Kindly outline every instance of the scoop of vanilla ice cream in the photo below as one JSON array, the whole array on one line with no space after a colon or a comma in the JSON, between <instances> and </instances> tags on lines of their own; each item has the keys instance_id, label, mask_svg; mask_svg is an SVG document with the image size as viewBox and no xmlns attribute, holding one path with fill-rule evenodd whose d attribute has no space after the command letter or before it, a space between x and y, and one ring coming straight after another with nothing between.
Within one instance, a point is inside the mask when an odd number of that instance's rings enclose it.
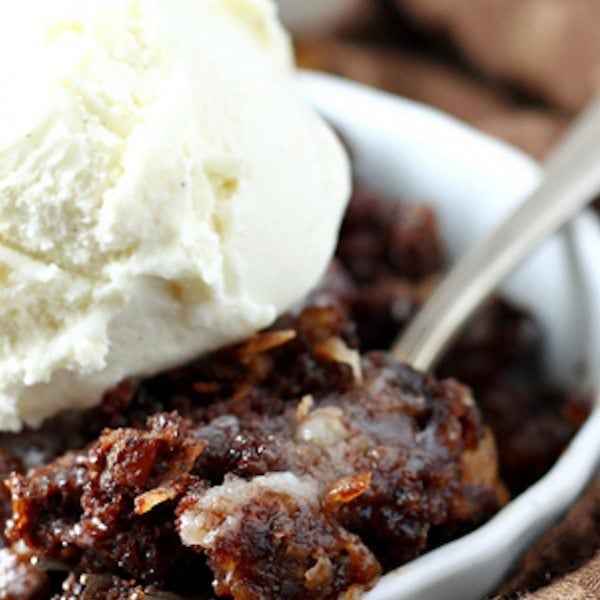
<instances>
[{"instance_id":1,"label":"scoop of vanilla ice cream","mask_svg":"<svg viewBox=\"0 0 600 600\"><path fill-rule=\"evenodd\" d=\"M106 389L126 377L147 375L239 339L268 324L316 284L330 258L350 186L347 159L331 131L296 98L290 44L268 0L20 0L0 21L0 224L0 429L17 429L24 423L34 426L63 409L83 408L97 402Z\"/></svg>"}]
</instances>

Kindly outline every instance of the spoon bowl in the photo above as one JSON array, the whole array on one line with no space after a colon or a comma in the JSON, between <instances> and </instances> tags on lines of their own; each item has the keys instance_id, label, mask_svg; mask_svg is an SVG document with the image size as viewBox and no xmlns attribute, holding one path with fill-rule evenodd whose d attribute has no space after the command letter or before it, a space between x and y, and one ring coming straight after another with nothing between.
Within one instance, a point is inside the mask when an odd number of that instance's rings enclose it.
<instances>
[{"instance_id":1,"label":"spoon bowl","mask_svg":"<svg viewBox=\"0 0 600 600\"><path fill-rule=\"evenodd\" d=\"M441 282L393 346L392 352L399 361L406 362L425 372L434 367L474 313L509 273L520 264L541 241L565 224L584 207L597 198L600 193L600 101L591 105L572 127L550 157L537 188L488 234L467 251Z\"/></svg>"}]
</instances>

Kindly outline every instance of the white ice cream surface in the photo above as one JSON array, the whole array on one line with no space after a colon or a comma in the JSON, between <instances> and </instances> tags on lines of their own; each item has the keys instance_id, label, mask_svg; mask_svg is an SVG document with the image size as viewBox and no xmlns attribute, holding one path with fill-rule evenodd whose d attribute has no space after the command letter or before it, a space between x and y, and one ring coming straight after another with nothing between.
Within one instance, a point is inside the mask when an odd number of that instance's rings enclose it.
<instances>
[{"instance_id":1,"label":"white ice cream surface","mask_svg":"<svg viewBox=\"0 0 600 600\"><path fill-rule=\"evenodd\" d=\"M34 426L59 410L89 406L98 400L104 390L126 377L150 374L244 337L267 324L314 286L329 260L349 190L348 162L333 135L296 97L289 40L278 23L270 0L21 0L0 23L0 74L4 87L0 101L0 429L18 429L23 422Z\"/></svg>"}]
</instances>

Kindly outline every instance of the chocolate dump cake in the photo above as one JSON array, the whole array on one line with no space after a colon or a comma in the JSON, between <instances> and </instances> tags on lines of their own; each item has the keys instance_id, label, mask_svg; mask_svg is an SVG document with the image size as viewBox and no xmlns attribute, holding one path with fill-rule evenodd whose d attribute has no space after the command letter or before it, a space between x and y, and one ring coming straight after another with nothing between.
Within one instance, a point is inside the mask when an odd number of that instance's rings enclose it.
<instances>
[{"instance_id":1,"label":"chocolate dump cake","mask_svg":"<svg viewBox=\"0 0 600 600\"><path fill-rule=\"evenodd\" d=\"M5 478L0 509L7 526L0 556L0 597L18 600L215 598L254 599L317 599L352 598L372 585L381 573L481 524L551 465L590 412L585 394L542 388L537 367L540 334L531 315L497 298L478 315L441 366L436 379L394 362L384 349L427 296L445 264L432 210L412 204L388 204L358 191L346 217L337 256L320 287L274 326L244 342L148 380L124 383L107 393L101 406L82 415L65 415L48 422L40 431L1 436L0 469Z\"/></svg>"}]
</instances>

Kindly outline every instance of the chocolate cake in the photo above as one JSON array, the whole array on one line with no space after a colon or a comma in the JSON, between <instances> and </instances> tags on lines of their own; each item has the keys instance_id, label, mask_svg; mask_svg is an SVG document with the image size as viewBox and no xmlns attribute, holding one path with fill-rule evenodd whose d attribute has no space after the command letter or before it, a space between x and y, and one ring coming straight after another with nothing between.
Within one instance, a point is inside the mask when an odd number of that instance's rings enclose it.
<instances>
[{"instance_id":1,"label":"chocolate cake","mask_svg":"<svg viewBox=\"0 0 600 600\"><path fill-rule=\"evenodd\" d=\"M551 465L588 415L589 401L583 392L544 389L537 366L541 336L533 316L496 298L478 314L434 376L395 362L385 350L435 285L446 264L433 212L427 207L404 203L390 205L359 190L351 204L342 231L337 256L319 288L272 327L239 344L147 380L125 382L107 393L101 406L84 414L59 416L37 431L1 435L0 469L5 480L0 499L0 515L6 522L4 547L0 552L0 597L14 600L137 599L351 599L373 585L382 573L479 526Z\"/></svg>"}]
</instances>

